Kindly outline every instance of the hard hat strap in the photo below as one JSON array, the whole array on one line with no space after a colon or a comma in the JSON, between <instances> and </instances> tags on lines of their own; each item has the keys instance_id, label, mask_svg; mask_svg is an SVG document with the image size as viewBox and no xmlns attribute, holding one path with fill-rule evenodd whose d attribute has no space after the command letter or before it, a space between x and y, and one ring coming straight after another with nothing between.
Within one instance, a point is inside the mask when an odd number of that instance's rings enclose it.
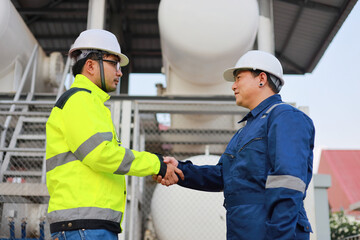
<instances>
[{"instance_id":1,"label":"hard hat strap","mask_svg":"<svg viewBox=\"0 0 360 240\"><path fill-rule=\"evenodd\" d=\"M277 90L280 91L282 87L280 79L271 74L269 74L270 78L270 79L274 84Z\"/></svg>"},{"instance_id":2,"label":"hard hat strap","mask_svg":"<svg viewBox=\"0 0 360 240\"><path fill-rule=\"evenodd\" d=\"M103 61L103 54L101 53L98 54L98 59L100 67L100 71L101 83L101 89L105 92L107 92L106 87L104 72Z\"/></svg>"}]
</instances>

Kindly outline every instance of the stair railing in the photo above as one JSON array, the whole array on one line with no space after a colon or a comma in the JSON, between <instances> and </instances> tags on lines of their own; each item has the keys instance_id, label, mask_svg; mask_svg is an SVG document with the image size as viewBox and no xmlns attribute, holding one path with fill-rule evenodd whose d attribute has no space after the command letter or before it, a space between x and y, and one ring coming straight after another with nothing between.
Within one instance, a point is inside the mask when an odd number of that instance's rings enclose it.
<instances>
[{"instance_id":1,"label":"stair railing","mask_svg":"<svg viewBox=\"0 0 360 240\"><path fill-rule=\"evenodd\" d=\"M20 82L19 88L17 90L13 100L15 102L19 100L27 78L30 71L31 66L33 65L33 72L32 76L31 89L30 91L34 91L35 85L36 68L37 64L37 59L36 59L38 51L38 44L35 44L31 55L21 79ZM6 135L12 118L11 112L12 114L15 110L16 106L17 105L13 104L10 107L9 111L10 115L8 115L3 126L3 129L1 133L0 142L0 148L4 148L5 146ZM0 151L0 166L2 163L4 152Z\"/></svg>"}]
</instances>

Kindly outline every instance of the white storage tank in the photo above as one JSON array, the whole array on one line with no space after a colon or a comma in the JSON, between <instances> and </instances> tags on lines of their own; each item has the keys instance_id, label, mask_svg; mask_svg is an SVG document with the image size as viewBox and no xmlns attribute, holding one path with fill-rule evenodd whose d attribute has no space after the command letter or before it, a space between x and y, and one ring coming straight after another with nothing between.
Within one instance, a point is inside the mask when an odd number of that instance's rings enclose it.
<instances>
[{"instance_id":1,"label":"white storage tank","mask_svg":"<svg viewBox=\"0 0 360 240\"><path fill-rule=\"evenodd\" d=\"M223 206L224 197L222 192L210 192L198 191L181 187L177 185L166 187L158 184L153 194L151 205L151 215L158 240L200 240L198 239L219 240L226 239L226 212ZM216 165L220 157L213 155L200 155L189 158L195 165Z\"/></svg>"},{"instance_id":2,"label":"white storage tank","mask_svg":"<svg viewBox=\"0 0 360 240\"><path fill-rule=\"evenodd\" d=\"M10 0L0 0L0 49L2 57L0 59L0 92L15 92L20 84L20 80L28 62L35 45L37 44L37 40L34 37L13 5ZM48 58L41 47L39 47L37 54L37 72L35 91L38 92L44 92L48 91L59 83L64 66L63 58L60 52L53 52ZM25 91L29 89L30 82L29 80L25 86ZM31 71L28 78L28 80L31 79Z\"/></svg>"},{"instance_id":3,"label":"white storage tank","mask_svg":"<svg viewBox=\"0 0 360 240\"><path fill-rule=\"evenodd\" d=\"M258 28L259 15L258 4L256 0L225 0L221 1L215 0L161 0L159 7L159 25L164 67L164 71L167 81L167 89L166 94L171 95L232 95L231 84L224 81L221 75L225 69L233 66L242 54L253 48Z\"/></svg>"}]
</instances>

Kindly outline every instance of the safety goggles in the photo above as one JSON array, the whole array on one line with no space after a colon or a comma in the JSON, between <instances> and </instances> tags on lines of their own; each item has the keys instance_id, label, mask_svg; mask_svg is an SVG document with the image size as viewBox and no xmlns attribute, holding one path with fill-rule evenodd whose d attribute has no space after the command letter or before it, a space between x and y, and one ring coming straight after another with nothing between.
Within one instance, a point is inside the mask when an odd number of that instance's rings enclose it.
<instances>
[{"instance_id":1,"label":"safety goggles","mask_svg":"<svg viewBox=\"0 0 360 240\"><path fill-rule=\"evenodd\" d=\"M121 70L120 62L119 61L104 59L102 59L102 61L110 63L112 65L113 65L116 70L117 71Z\"/></svg>"}]
</instances>

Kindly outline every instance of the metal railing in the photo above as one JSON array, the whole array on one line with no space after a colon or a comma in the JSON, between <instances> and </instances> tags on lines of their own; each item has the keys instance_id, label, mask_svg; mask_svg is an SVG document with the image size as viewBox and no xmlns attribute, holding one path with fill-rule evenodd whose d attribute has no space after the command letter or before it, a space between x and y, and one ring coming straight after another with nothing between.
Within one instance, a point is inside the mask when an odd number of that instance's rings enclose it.
<instances>
[{"instance_id":1,"label":"metal railing","mask_svg":"<svg viewBox=\"0 0 360 240\"><path fill-rule=\"evenodd\" d=\"M30 96L34 93L34 89L36 76L36 72L37 60L36 58L37 54L38 46L36 43L33 50L31 55L24 72L20 81L20 84L18 88L14 97L13 101L18 101L22 92L27 78L30 71L32 64L33 66L33 72L31 81L31 85ZM10 115L6 118L4 125L1 127L3 128L1 133L0 142L0 147L3 148L5 144L5 140L8 129L12 116ZM10 107L9 112L11 115L15 110L15 106L13 103ZM0 161L2 160L3 156L3 152L0 152Z\"/></svg>"},{"instance_id":2,"label":"metal railing","mask_svg":"<svg viewBox=\"0 0 360 240\"><path fill-rule=\"evenodd\" d=\"M343 240L360 240L360 234L358 234L356 235L347 237L342 239Z\"/></svg>"}]
</instances>

